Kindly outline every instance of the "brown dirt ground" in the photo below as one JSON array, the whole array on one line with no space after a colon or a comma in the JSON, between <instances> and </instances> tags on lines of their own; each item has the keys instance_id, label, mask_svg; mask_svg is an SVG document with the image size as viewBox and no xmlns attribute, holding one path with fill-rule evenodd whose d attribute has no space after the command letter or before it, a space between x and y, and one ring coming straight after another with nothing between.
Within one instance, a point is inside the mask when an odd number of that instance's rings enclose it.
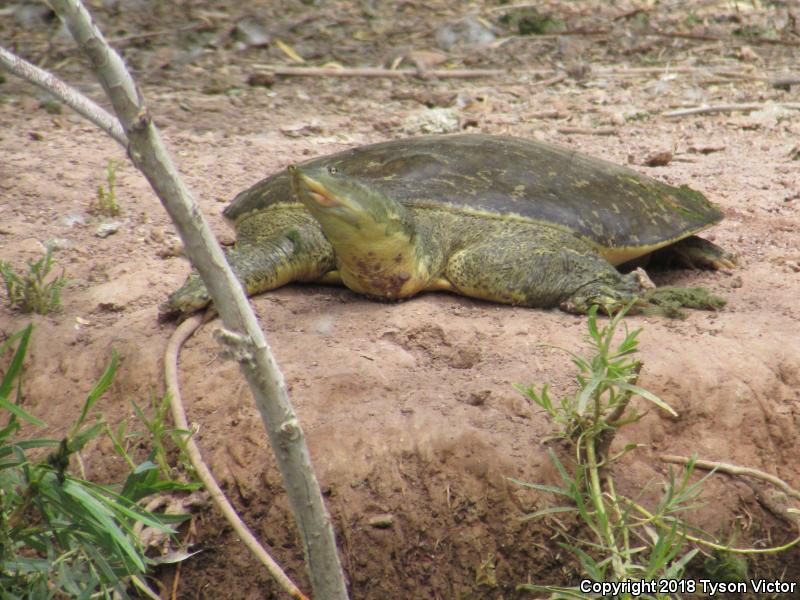
<instances>
[{"instance_id":1,"label":"brown dirt ground","mask_svg":"<svg viewBox=\"0 0 800 600\"><path fill-rule=\"evenodd\" d=\"M800 424L800 338L798 334L800 187L796 157L800 123L797 112L763 111L664 119L667 109L705 103L798 101L797 87L777 90L767 82L800 58L790 9L781 4L703 2L689 15L642 3L542 2L542 10L563 19L569 29L608 29L607 34L516 37L496 47L451 49L447 64L513 69L500 78L471 80L286 78L265 89L245 84L257 64L287 63L277 46L244 49L226 34L244 14L262 18L268 30L315 64L337 61L348 66L379 66L412 50L435 50L434 30L462 15L478 12L497 24L491 4L335 2L319 8L287 0L262 7L260 3L130 3L145 9L142 17L111 1L97 15L109 38L173 28L208 18L212 30L121 41L177 163L220 238L233 239L220 217L222 206L240 190L294 161L356 145L419 133L411 121L431 104L448 107L469 130L536 137L634 167L668 183L692 185L720 204L728 218L707 236L739 255L739 267L730 272L656 271L657 284L703 285L729 300L719 313L694 312L682 322L631 316L629 325L641 328L642 384L676 408L678 419L652 409L640 422L624 429L615 444L640 443L615 469L622 492L654 497L668 469L657 459L661 453L688 454L763 469L800 488L800 457L795 436ZM444 294L428 294L400 304L373 303L337 287L291 286L252 300L284 373L332 513L354 598L511 598L515 584L529 580L565 583L575 564L556 544L545 522L520 522L522 514L552 504L554 499L520 489L505 478L556 483L542 440L554 427L512 388L512 383L549 383L560 393L575 389L568 356L541 344L580 349L586 319L558 312L498 306ZM0 307L0 339L33 320L36 328L26 371L26 408L51 423L47 436L61 436L115 347L122 356L121 368L101 410L112 422L133 417L128 401L163 392L162 353L175 324L157 322L157 305L182 282L190 267L175 251L179 243L157 199L117 146L77 115L48 113L37 90L9 76L0 88L0 257L20 267L56 237L64 248L56 255L71 281L58 314L30 318ZM262 425L236 364L218 360L211 324L190 340L182 355L181 386L206 459L244 518L306 590L302 554ZM213 509L196 515L197 545L204 551L182 565L179 598L274 598L278 592ZM690 520L724 538L737 528L737 543L765 546L789 541L793 528L770 512L763 485L714 475ZM1 35L24 56L56 68L61 75L99 99L98 88L52 22L24 28L5 12L0 19ZM119 163L116 192L124 211L120 231L102 240L94 234L103 219L90 212L109 157ZM107 444L99 443L84 456L89 475L109 481L123 469ZM757 567L764 577L800 581L800 557L797 550ZM647 36L642 14L662 29L724 36L724 41ZM786 35L795 45L749 43L734 35L737 29ZM668 149L675 157L666 167L643 167L647 156ZM580 135L558 132L563 127L612 128L611 136ZM525 73L566 69L569 78L553 85L535 85L550 75ZM494 561L497 585L479 585L475 577ZM388 513L395 519L389 529L371 527L370 519ZM650 67L652 71L620 74L622 67Z\"/></svg>"}]
</instances>

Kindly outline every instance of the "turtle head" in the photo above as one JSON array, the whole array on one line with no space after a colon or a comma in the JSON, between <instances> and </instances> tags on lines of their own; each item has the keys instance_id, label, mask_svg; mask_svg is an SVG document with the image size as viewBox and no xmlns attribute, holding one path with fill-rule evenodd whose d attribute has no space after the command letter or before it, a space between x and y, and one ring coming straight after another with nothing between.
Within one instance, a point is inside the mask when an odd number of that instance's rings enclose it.
<instances>
[{"instance_id":1,"label":"turtle head","mask_svg":"<svg viewBox=\"0 0 800 600\"><path fill-rule=\"evenodd\" d=\"M308 168L291 164L288 168L293 192L298 200L303 203L320 223L327 234L336 229L354 228L368 232L382 236L390 235L397 229L403 229L408 217L408 211L393 199L371 187L364 182L341 173L334 166Z\"/></svg>"},{"instance_id":2,"label":"turtle head","mask_svg":"<svg viewBox=\"0 0 800 600\"><path fill-rule=\"evenodd\" d=\"M382 298L398 298L414 295L424 284L418 281L424 277L419 267L416 230L413 215L400 203L366 182L339 172L334 166L309 167L293 165L288 168L293 193L320 224L324 234L334 249L340 274L344 283L355 291Z\"/></svg>"}]
</instances>

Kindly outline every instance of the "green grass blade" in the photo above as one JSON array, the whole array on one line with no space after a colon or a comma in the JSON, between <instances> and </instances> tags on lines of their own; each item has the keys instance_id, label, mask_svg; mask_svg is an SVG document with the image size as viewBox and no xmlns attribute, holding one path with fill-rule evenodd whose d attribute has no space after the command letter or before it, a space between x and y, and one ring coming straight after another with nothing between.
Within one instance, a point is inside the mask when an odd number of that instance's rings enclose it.
<instances>
[{"instance_id":1,"label":"green grass blade","mask_svg":"<svg viewBox=\"0 0 800 600\"><path fill-rule=\"evenodd\" d=\"M618 382L617 385L619 388L634 394L638 395L654 404L665 411L676 417L678 416L677 412L672 409L669 405L657 396L641 387L623 382Z\"/></svg>"},{"instance_id":2,"label":"green grass blade","mask_svg":"<svg viewBox=\"0 0 800 600\"><path fill-rule=\"evenodd\" d=\"M17 417L39 427L46 427L45 423L36 417L27 412L14 403L9 401L4 397L0 397L0 408L3 408L7 410Z\"/></svg>"},{"instance_id":3,"label":"green grass blade","mask_svg":"<svg viewBox=\"0 0 800 600\"><path fill-rule=\"evenodd\" d=\"M37 426L44 427L45 423L34 416L25 411L16 404L8 400L10 396L14 381L18 378L21 372L32 332L33 328L32 323L27 327L11 336L12 337L3 344L3 351L10 346L9 342L13 340L19 339L19 343L15 352L0 384L0 408L4 408L17 417Z\"/></svg>"},{"instance_id":4,"label":"green grass blade","mask_svg":"<svg viewBox=\"0 0 800 600\"><path fill-rule=\"evenodd\" d=\"M145 566L137 550L115 522L112 514L105 504L101 502L84 488L68 478L63 485L63 491L85 509L91 517L102 529L103 533L109 536L119 550L126 555L130 562L134 564L139 572L144 572Z\"/></svg>"},{"instance_id":5,"label":"green grass blade","mask_svg":"<svg viewBox=\"0 0 800 600\"><path fill-rule=\"evenodd\" d=\"M524 515L521 519L523 521L527 521L531 520L552 514L569 512L574 513L578 512L577 507L565 506L559 506L557 507L552 507L539 510L529 514Z\"/></svg>"},{"instance_id":6,"label":"green grass blade","mask_svg":"<svg viewBox=\"0 0 800 600\"><path fill-rule=\"evenodd\" d=\"M112 350L112 357L110 363L101 377L89 393L82 409L80 416L73 426L73 431L78 430L85 420L89 412L93 406L105 392L111 384L117 369L119 360L119 356L116 350Z\"/></svg>"}]
</instances>

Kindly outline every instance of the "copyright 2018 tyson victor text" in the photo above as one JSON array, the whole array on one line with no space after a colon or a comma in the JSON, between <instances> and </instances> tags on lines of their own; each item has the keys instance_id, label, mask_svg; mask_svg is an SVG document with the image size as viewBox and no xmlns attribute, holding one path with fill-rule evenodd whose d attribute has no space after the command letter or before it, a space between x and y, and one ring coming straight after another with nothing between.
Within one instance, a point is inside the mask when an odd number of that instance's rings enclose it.
<instances>
[{"instance_id":1,"label":"copyright 2018 tyson victor text","mask_svg":"<svg viewBox=\"0 0 800 600\"><path fill-rule=\"evenodd\" d=\"M597 582L587 579L580 581L579 588L581 592L599 594L603 596L617 596L621 594L630 594L635 597L645 594L692 593L700 593L712 597L722 593L738 593L753 592L759 595L764 594L795 594L798 588L797 582L791 581L756 579L752 579L742 582L717 582L707 579L692 580L688 579L668 579L613 582Z\"/></svg>"}]
</instances>

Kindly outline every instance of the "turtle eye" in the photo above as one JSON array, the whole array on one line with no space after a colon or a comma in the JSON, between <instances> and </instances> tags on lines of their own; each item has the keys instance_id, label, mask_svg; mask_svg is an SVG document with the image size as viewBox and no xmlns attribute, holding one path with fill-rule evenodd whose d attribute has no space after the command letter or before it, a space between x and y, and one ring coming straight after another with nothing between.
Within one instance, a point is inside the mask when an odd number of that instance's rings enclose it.
<instances>
[{"instance_id":1,"label":"turtle eye","mask_svg":"<svg viewBox=\"0 0 800 600\"><path fill-rule=\"evenodd\" d=\"M329 166L328 165L327 170L330 175L337 175L338 171L337 167L333 166Z\"/></svg>"}]
</instances>

